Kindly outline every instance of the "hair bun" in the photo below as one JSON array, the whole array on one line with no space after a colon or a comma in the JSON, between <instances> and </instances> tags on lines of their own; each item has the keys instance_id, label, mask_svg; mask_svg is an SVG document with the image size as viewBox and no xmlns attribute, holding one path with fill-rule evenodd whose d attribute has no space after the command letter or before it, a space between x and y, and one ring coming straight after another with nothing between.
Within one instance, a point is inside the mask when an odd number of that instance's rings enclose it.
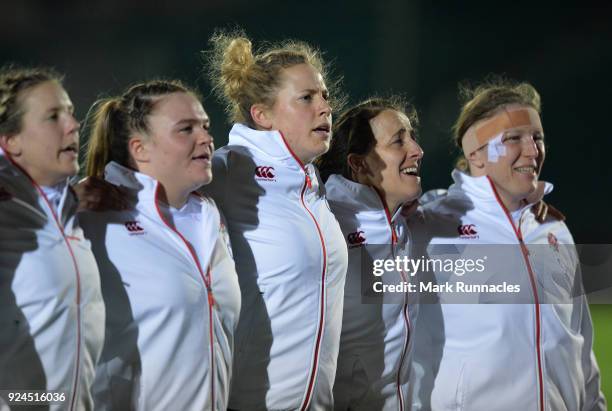
<instances>
[{"instance_id":1,"label":"hair bun","mask_svg":"<svg viewBox=\"0 0 612 411\"><path fill-rule=\"evenodd\" d=\"M252 45L251 41L244 37L237 37L228 40L227 47L225 48L221 67L221 75L223 79L225 91L228 96L233 99L237 99L242 92L245 82L247 81L249 72L254 63L254 57L252 51Z\"/></svg>"}]
</instances>

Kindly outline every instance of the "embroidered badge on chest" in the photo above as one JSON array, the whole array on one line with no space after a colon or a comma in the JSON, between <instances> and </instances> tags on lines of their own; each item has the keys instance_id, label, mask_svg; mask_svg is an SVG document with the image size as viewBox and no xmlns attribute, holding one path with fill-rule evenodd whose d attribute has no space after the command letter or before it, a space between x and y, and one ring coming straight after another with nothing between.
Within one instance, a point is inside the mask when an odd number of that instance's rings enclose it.
<instances>
[{"instance_id":1,"label":"embroidered badge on chest","mask_svg":"<svg viewBox=\"0 0 612 411\"><path fill-rule=\"evenodd\" d=\"M274 167L270 166L257 166L255 169L255 179L259 181L276 181L276 176Z\"/></svg>"},{"instance_id":2,"label":"embroidered badge on chest","mask_svg":"<svg viewBox=\"0 0 612 411\"><path fill-rule=\"evenodd\" d=\"M130 235L140 235L145 234L145 230L142 227L138 221L132 220L134 221L128 221L124 222L124 224Z\"/></svg>"},{"instance_id":3,"label":"embroidered badge on chest","mask_svg":"<svg viewBox=\"0 0 612 411\"><path fill-rule=\"evenodd\" d=\"M471 239L475 239L479 237L476 229L476 225L474 224L467 224L463 225L459 225L457 228L457 231L461 239L462 238Z\"/></svg>"},{"instance_id":4,"label":"embroidered badge on chest","mask_svg":"<svg viewBox=\"0 0 612 411\"><path fill-rule=\"evenodd\" d=\"M366 240L364 231L355 231L357 232L349 233L347 236L347 240L349 248L352 248L361 246L365 244Z\"/></svg>"}]
</instances>

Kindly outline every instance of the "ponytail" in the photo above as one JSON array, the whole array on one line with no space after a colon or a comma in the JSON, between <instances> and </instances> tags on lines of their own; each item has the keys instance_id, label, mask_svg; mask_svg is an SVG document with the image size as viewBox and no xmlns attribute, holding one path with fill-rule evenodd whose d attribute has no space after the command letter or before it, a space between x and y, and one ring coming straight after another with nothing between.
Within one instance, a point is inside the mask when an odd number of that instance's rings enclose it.
<instances>
[{"instance_id":1,"label":"ponytail","mask_svg":"<svg viewBox=\"0 0 612 411\"><path fill-rule=\"evenodd\" d=\"M86 151L86 175L103 178L105 166L112 161L129 168L135 168L129 152L128 145L131 135L136 132L147 134L149 130L148 118L151 114L159 98L172 93L189 93L199 99L198 94L177 80L154 80L133 85L120 97L102 99L94 103L87 116L85 123L91 130Z\"/></svg>"},{"instance_id":2,"label":"ponytail","mask_svg":"<svg viewBox=\"0 0 612 411\"><path fill-rule=\"evenodd\" d=\"M120 101L116 98L110 98L96 102L87 117L87 124L91 115L93 125L87 148L86 159L86 175L96 177L102 178L104 174L104 169L107 163L111 161L115 161L120 164L126 166L129 158L127 146L127 139L121 141L121 136L117 136L113 127L120 123L119 119Z\"/></svg>"}]
</instances>

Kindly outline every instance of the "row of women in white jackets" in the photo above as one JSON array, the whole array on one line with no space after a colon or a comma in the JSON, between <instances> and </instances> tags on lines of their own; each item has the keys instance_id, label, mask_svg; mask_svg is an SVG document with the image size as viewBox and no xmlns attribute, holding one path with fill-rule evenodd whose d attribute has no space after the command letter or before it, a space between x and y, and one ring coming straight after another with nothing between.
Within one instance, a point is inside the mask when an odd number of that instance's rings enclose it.
<instances>
[{"instance_id":1,"label":"row of women in white jackets","mask_svg":"<svg viewBox=\"0 0 612 411\"><path fill-rule=\"evenodd\" d=\"M568 230L554 212L543 216L537 181L544 157L537 93L525 85L500 85L480 90L463 111L469 112L476 103L489 104L488 110L458 122L458 139L469 165L469 172L454 171L455 183L445 196L416 211L411 207L421 191L419 173L423 154L414 137L414 122L399 102L373 99L347 110L336 122L331 150L332 108L320 59L312 49L300 43L286 44L253 56L248 39L222 35L215 37L210 69L216 89L227 102L234 125L227 146L214 153L209 119L195 93L176 81L153 81L135 85L120 96L99 101L92 111L86 173L106 179L105 195L121 195L127 203L123 210L76 212L76 200L66 180L77 172L78 129L69 99L58 78L40 70L3 72L3 82L13 85L14 102L3 103L20 119L11 130L9 116L3 114L0 206L2 210L2 336L1 389L47 389L69 393L65 401L51 405L57 409L222 410L339 409L484 409L495 403L497 409L604 409L597 368L592 352L592 330L585 297L575 297L570 304L542 304L538 299L538 283L577 262L558 252L558 244L574 244ZM422 306L407 293L395 304L363 304L364 261L415 255L438 244L514 244L521 247L544 242L550 245L547 255L535 257L525 252L515 274L531 281L533 304L448 305L441 302ZM456 226L478 226L478 236L461 236ZM311 162L326 152L318 161L326 186ZM0 408L11 407L5 397ZM508 357L517 366L509 370Z\"/></svg>"}]
</instances>

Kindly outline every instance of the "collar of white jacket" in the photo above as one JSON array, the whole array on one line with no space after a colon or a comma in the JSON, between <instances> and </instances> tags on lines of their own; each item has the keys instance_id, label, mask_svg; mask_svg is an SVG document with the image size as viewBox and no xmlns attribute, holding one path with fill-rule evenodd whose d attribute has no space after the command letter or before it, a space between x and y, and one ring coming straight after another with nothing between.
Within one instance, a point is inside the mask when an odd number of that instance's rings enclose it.
<instances>
[{"instance_id":1,"label":"collar of white jacket","mask_svg":"<svg viewBox=\"0 0 612 411\"><path fill-rule=\"evenodd\" d=\"M55 213L57 213L62 209L61 205L66 196L68 188L68 179L52 186L41 186L41 189L44 193L49 203L52 207Z\"/></svg>"},{"instance_id":2,"label":"collar of white jacket","mask_svg":"<svg viewBox=\"0 0 612 411\"><path fill-rule=\"evenodd\" d=\"M107 182L116 186L122 187L135 192L140 202L145 202L145 205L155 204L156 188L159 181L152 177L121 165L113 161L106 164L104 177ZM191 213L195 212L201 208L201 202L193 200L193 196L190 196L187 201L179 210L167 205L160 203L161 206L171 212ZM151 204L150 200L154 200Z\"/></svg>"},{"instance_id":3,"label":"collar of white jacket","mask_svg":"<svg viewBox=\"0 0 612 411\"><path fill-rule=\"evenodd\" d=\"M373 187L350 180L339 174L331 174L326 183L327 196L330 201L338 200L351 205L351 209L358 211L374 212L379 213L385 213L385 207L381 198ZM401 206L394 213L391 218L392 222L396 220L401 213Z\"/></svg>"},{"instance_id":4,"label":"collar of white jacket","mask_svg":"<svg viewBox=\"0 0 612 411\"><path fill-rule=\"evenodd\" d=\"M155 199L157 183L157 180L149 176L119 164L111 160L105 167L104 176L105 180L111 184L136 192L138 197L139 201L146 200Z\"/></svg>"},{"instance_id":5,"label":"collar of white jacket","mask_svg":"<svg viewBox=\"0 0 612 411\"><path fill-rule=\"evenodd\" d=\"M69 185L70 177L53 186L39 186L23 169L19 168L5 151L0 147L0 180L5 179L9 180L14 189L13 194L18 198L30 204L32 204L38 201L39 193L35 187L39 187L45 194L51 206L56 213L64 208L65 203L69 193Z\"/></svg>"},{"instance_id":6,"label":"collar of white jacket","mask_svg":"<svg viewBox=\"0 0 612 411\"><path fill-rule=\"evenodd\" d=\"M117 162L111 161L105 166L104 177L106 181L114 185L125 187L129 189L138 190L146 189L151 190L155 189L157 182L154 178L129 168L121 165Z\"/></svg>"},{"instance_id":7,"label":"collar of white jacket","mask_svg":"<svg viewBox=\"0 0 612 411\"><path fill-rule=\"evenodd\" d=\"M229 136L228 145L232 145L243 146L254 152L258 152L277 161L285 163L290 167L307 168L291 151L280 131L276 130L264 131L266 130L255 130L243 124L235 123L230 131Z\"/></svg>"},{"instance_id":8,"label":"collar of white jacket","mask_svg":"<svg viewBox=\"0 0 612 411\"><path fill-rule=\"evenodd\" d=\"M460 195L464 193L478 202L478 204L484 205L488 204L497 206L498 201L493 190L492 183L487 176L473 177L455 168L452 173L454 184L449 187L448 195ZM553 184L548 182L540 181L535 192L527 198L527 204L523 208L530 207L541 200L544 196L549 194L554 188Z\"/></svg>"}]
</instances>

